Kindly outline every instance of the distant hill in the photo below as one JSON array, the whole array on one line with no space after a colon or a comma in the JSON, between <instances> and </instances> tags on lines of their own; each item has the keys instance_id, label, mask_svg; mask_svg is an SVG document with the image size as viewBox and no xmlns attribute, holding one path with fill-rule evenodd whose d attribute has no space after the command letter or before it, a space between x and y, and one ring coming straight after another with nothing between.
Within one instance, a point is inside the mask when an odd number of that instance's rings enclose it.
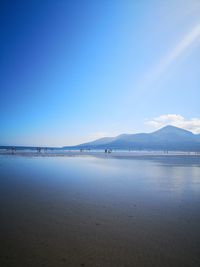
<instances>
[{"instance_id":1,"label":"distant hill","mask_svg":"<svg viewBox=\"0 0 200 267\"><path fill-rule=\"evenodd\" d=\"M176 150L185 151L200 151L200 134L193 134L192 132L173 126L169 125L151 133L128 134L124 134L114 137L107 137L103 138L90 142L71 147L62 147L65 149L118 149L147 150L165 150L178 151Z\"/></svg>"}]
</instances>

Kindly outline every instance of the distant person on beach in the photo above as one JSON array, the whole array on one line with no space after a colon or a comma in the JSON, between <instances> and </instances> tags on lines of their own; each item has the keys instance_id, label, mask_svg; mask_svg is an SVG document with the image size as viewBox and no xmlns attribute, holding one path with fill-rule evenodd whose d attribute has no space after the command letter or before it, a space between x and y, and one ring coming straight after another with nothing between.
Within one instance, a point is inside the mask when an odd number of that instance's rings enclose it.
<instances>
[{"instance_id":1,"label":"distant person on beach","mask_svg":"<svg viewBox=\"0 0 200 267\"><path fill-rule=\"evenodd\" d=\"M37 152L40 153L41 151L41 147L37 147Z\"/></svg>"},{"instance_id":2,"label":"distant person on beach","mask_svg":"<svg viewBox=\"0 0 200 267\"><path fill-rule=\"evenodd\" d=\"M16 150L16 148L14 147L11 148L12 153L13 155Z\"/></svg>"}]
</instances>

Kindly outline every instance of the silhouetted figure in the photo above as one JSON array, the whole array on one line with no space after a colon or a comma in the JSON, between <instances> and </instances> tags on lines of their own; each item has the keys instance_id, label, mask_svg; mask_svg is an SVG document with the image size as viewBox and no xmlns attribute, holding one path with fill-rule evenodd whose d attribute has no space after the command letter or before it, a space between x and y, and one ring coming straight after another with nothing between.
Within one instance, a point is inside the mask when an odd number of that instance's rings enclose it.
<instances>
[{"instance_id":1,"label":"silhouetted figure","mask_svg":"<svg viewBox=\"0 0 200 267\"><path fill-rule=\"evenodd\" d=\"M40 153L41 151L41 147L37 147L37 152Z\"/></svg>"},{"instance_id":2,"label":"silhouetted figure","mask_svg":"<svg viewBox=\"0 0 200 267\"><path fill-rule=\"evenodd\" d=\"M11 149L13 155L16 150L15 147L12 147Z\"/></svg>"}]
</instances>

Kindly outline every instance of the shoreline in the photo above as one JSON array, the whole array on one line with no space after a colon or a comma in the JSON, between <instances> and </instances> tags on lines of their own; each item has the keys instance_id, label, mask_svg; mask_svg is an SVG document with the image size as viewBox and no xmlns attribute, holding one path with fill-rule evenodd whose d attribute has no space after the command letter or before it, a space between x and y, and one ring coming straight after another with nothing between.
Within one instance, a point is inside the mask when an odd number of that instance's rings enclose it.
<instances>
[{"instance_id":1,"label":"shoreline","mask_svg":"<svg viewBox=\"0 0 200 267\"><path fill-rule=\"evenodd\" d=\"M37 157L79 157L84 156L82 157L91 156L105 158L126 158L147 157L168 157L177 156L200 157L200 152L193 152L173 151L166 152L162 151L113 151L110 153L106 153L103 151L77 151L73 150L69 151L70 150L50 151L39 152L35 151L16 151L14 152L5 150L7 151L0 150L0 156L6 155L11 156L16 156Z\"/></svg>"}]
</instances>

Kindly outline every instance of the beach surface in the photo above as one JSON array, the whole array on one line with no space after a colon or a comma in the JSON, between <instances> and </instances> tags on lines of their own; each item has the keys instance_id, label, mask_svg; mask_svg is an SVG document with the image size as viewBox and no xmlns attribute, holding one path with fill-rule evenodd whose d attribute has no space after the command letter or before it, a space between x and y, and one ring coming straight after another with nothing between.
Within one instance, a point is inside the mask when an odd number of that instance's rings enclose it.
<instances>
[{"instance_id":1,"label":"beach surface","mask_svg":"<svg viewBox=\"0 0 200 267\"><path fill-rule=\"evenodd\" d=\"M1 220L0 251L0 266L11 267L43 267L75 266L96 267L154 267L159 266L168 267L200 267L200 157L194 154L182 153L172 153L165 155L158 153L114 152L110 154L89 152L69 151L62 153L55 152L38 154L30 151L13 154L5 150L0 156L0 216Z\"/></svg>"}]
</instances>

